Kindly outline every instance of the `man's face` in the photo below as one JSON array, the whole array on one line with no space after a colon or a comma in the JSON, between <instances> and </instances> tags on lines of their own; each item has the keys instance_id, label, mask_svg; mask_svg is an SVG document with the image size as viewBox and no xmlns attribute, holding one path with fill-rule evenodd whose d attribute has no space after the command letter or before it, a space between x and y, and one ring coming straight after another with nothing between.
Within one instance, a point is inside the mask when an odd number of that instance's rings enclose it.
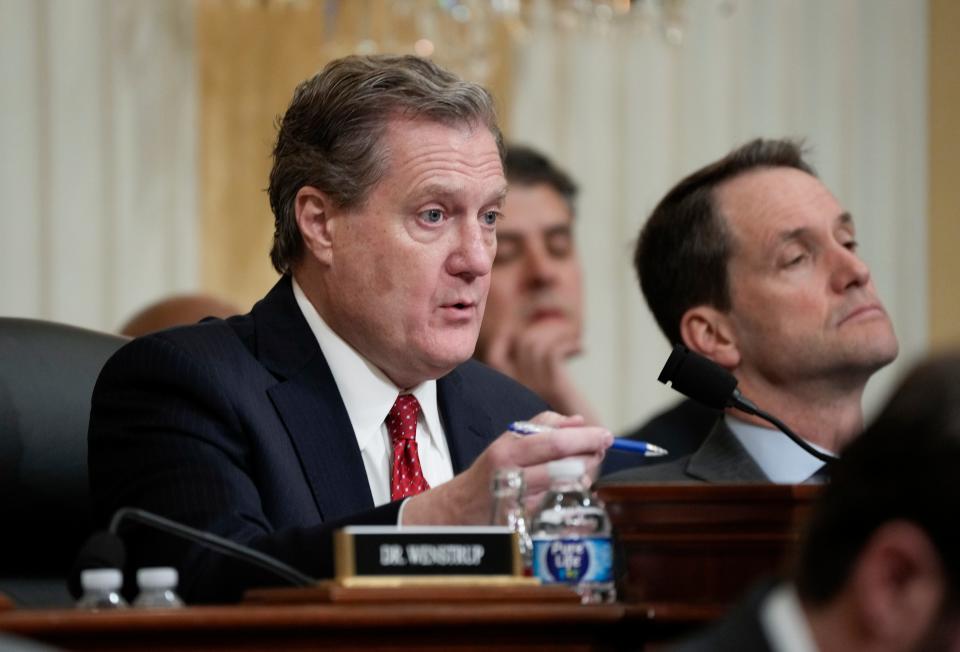
<instances>
[{"instance_id":1,"label":"man's face","mask_svg":"<svg viewBox=\"0 0 960 652\"><path fill-rule=\"evenodd\" d=\"M322 314L337 333L401 387L411 387L427 379L440 377L473 355L489 287L492 262L496 252L496 230L506 186L497 144L487 127L451 127L428 121L397 118L390 121L385 137L388 159L387 172L361 207L329 214L331 263L323 281L328 299Z\"/></svg>"},{"instance_id":2,"label":"man's face","mask_svg":"<svg viewBox=\"0 0 960 652\"><path fill-rule=\"evenodd\" d=\"M728 267L732 307L729 316L740 357L737 376L779 385L798 381L847 379L853 382L865 382L864 377L893 360L899 348L889 319L878 297L866 264L857 255L853 220L826 188L814 177L790 167L760 169L735 178L717 188L716 201L731 233L732 251Z\"/></svg>"},{"instance_id":3,"label":"man's face","mask_svg":"<svg viewBox=\"0 0 960 652\"><path fill-rule=\"evenodd\" d=\"M546 183L531 186L511 185L504 206L505 219L498 228L498 250L494 265L492 283L478 348L482 355L500 343L510 355L508 342L537 325L565 329L571 354L580 348L582 310L580 264L573 242L573 218L570 207L560 194Z\"/></svg>"}]
</instances>

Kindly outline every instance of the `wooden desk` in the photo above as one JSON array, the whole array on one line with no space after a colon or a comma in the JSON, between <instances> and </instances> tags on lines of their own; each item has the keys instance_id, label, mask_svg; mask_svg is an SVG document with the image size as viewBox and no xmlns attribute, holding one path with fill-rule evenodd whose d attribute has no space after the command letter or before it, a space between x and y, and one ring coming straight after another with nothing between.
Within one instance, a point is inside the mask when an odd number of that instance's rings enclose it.
<instances>
[{"instance_id":1,"label":"wooden desk","mask_svg":"<svg viewBox=\"0 0 960 652\"><path fill-rule=\"evenodd\" d=\"M721 615L753 581L778 569L793 553L820 486L619 485L602 487L599 494L607 504L617 535L626 573L619 587L620 604L584 607L573 603L522 601L508 591L489 600L447 600L434 596L419 602L394 597L388 602L281 604L251 604L228 607L197 607L177 611L88 613L73 611L0 611L0 630L75 650L259 650L372 649L413 650L432 649L517 651L556 650L614 650L625 641L634 650L671 640Z\"/></svg>"},{"instance_id":2,"label":"wooden desk","mask_svg":"<svg viewBox=\"0 0 960 652\"><path fill-rule=\"evenodd\" d=\"M575 604L442 604L424 603L388 605L313 605L194 607L181 610L143 612L134 610L93 613L64 610L36 611L11 611L0 613L0 631L35 639L70 650L180 650L184 651L237 650L422 650L426 648L449 650L497 650L502 652L548 650L592 651L618 649L614 646L627 635L639 646L646 614L638 611L628 618L624 605L582 606Z\"/></svg>"},{"instance_id":3,"label":"wooden desk","mask_svg":"<svg viewBox=\"0 0 960 652\"><path fill-rule=\"evenodd\" d=\"M619 598L628 603L681 604L721 612L735 602L753 582L783 570L791 564L805 524L823 487L815 485L787 485L626 484L603 486L598 493L607 506L619 546L617 552L625 570L618 587Z\"/></svg>"}]
</instances>

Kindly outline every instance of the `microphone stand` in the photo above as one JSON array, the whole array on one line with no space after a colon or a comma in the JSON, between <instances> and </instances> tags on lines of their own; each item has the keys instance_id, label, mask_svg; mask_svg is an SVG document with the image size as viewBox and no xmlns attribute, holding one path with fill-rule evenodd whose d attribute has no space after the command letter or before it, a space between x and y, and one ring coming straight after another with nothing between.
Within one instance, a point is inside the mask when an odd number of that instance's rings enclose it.
<instances>
[{"instance_id":1,"label":"microphone stand","mask_svg":"<svg viewBox=\"0 0 960 652\"><path fill-rule=\"evenodd\" d=\"M115 536L122 521L127 520L141 523L178 537L187 539L210 548L229 557L252 564L268 572L275 574L295 586L307 586L315 584L316 580L306 575L289 565L265 554L208 532L196 529L138 508L124 507L116 511L111 520L108 531Z\"/></svg>"},{"instance_id":2,"label":"microphone stand","mask_svg":"<svg viewBox=\"0 0 960 652\"><path fill-rule=\"evenodd\" d=\"M657 379L661 382L670 385L673 389L704 405L719 410L734 407L748 414L756 416L770 423L806 452L816 458L829 464L837 458L817 450L797 435L778 418L762 410L753 402L741 394L737 386L738 381L733 374L711 360L692 351L682 344L676 344Z\"/></svg>"}]
</instances>

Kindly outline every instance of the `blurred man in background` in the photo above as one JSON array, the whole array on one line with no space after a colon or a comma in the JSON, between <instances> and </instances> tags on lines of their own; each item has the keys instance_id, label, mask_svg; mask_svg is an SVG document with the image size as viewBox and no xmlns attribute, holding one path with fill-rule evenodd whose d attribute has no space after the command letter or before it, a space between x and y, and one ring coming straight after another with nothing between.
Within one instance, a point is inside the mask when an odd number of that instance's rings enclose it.
<instances>
[{"instance_id":1,"label":"blurred man in background","mask_svg":"<svg viewBox=\"0 0 960 652\"><path fill-rule=\"evenodd\" d=\"M860 652L944 652L960 650L960 530L955 519L960 510L960 368L960 355L955 353L928 361L910 373L876 421L843 452L809 525L793 581L758 589L718 625L678 648L683 652Z\"/></svg>"},{"instance_id":2,"label":"blurred man in background","mask_svg":"<svg viewBox=\"0 0 960 652\"><path fill-rule=\"evenodd\" d=\"M573 233L577 187L570 177L539 152L525 146L509 145L506 152L504 170L510 187L503 208L505 218L497 229L498 246L486 308L475 357L532 389L560 413L582 415L588 423L599 424L599 416L572 379L568 366L568 360L581 353L583 320L582 272Z\"/></svg>"},{"instance_id":3,"label":"blurred man in background","mask_svg":"<svg viewBox=\"0 0 960 652\"><path fill-rule=\"evenodd\" d=\"M209 317L224 319L242 312L239 308L227 301L205 294L196 293L175 295L161 299L141 309L121 326L120 334L132 337L137 337L175 326L198 323L201 319Z\"/></svg>"}]
</instances>

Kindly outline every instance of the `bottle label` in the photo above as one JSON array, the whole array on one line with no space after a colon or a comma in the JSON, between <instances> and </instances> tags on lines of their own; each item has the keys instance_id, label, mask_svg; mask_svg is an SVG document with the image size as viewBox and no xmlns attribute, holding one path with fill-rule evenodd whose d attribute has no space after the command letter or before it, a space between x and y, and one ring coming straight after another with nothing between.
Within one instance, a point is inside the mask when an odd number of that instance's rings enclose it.
<instances>
[{"instance_id":1,"label":"bottle label","mask_svg":"<svg viewBox=\"0 0 960 652\"><path fill-rule=\"evenodd\" d=\"M533 575L546 584L553 583L577 584L583 582L611 582L613 575L613 552L610 537L591 537L589 538L533 538Z\"/></svg>"}]
</instances>

